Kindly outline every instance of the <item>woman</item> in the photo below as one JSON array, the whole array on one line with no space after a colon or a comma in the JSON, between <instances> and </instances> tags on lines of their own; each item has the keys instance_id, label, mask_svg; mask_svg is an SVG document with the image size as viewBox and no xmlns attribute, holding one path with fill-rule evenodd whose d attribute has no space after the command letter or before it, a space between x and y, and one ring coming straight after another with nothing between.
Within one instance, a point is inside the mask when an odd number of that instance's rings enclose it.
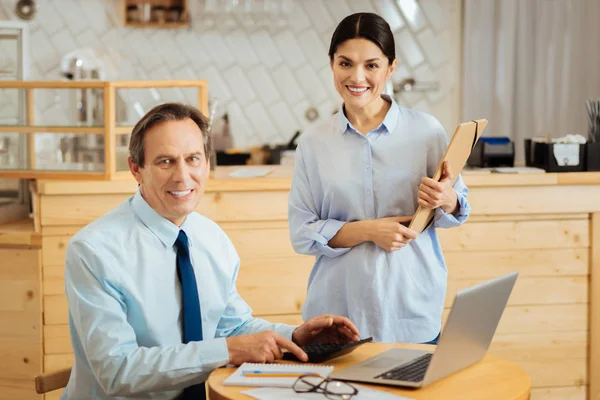
<instances>
[{"instance_id":1,"label":"woman","mask_svg":"<svg viewBox=\"0 0 600 400\"><path fill-rule=\"evenodd\" d=\"M327 313L347 316L356 324L364 337L373 336L375 341L396 342L436 342L441 328L441 318L446 290L447 271L435 228L446 228L460 225L467 219L470 208L466 199L468 190L460 178L451 186L452 173L446 165L441 182L430 180L449 142L443 127L433 116L398 106L389 96L381 93L396 66L394 37L386 21L374 13L358 13L346 17L337 27L332 37L329 55L335 86L343 101L342 111L302 134L297 150L294 176L289 199L289 221L291 241L296 252L317 256L309 279L307 297L302 310L304 319ZM405 226L419 205L435 208L434 224L419 235Z\"/></svg>"}]
</instances>

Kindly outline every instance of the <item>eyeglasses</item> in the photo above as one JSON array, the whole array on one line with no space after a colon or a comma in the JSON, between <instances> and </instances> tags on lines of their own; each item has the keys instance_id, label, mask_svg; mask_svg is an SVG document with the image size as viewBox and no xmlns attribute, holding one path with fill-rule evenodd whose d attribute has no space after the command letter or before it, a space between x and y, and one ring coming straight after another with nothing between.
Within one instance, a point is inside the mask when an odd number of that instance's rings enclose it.
<instances>
[{"instance_id":1,"label":"eyeglasses","mask_svg":"<svg viewBox=\"0 0 600 400\"><path fill-rule=\"evenodd\" d=\"M313 375L303 375L296 380L293 386L293 390L297 393L323 393L328 399L335 400L349 400L358 393L358 389L346 382L331 379Z\"/></svg>"}]
</instances>

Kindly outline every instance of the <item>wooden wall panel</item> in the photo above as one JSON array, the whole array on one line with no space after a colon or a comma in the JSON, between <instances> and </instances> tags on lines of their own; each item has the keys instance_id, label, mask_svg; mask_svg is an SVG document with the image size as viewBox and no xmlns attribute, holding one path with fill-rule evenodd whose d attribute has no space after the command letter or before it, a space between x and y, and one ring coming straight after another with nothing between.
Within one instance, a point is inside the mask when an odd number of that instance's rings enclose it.
<instances>
[{"instance_id":1,"label":"wooden wall panel","mask_svg":"<svg viewBox=\"0 0 600 400\"><path fill-rule=\"evenodd\" d=\"M507 306L502 316L495 335L506 334L530 333L543 332L559 332L586 331L588 328L588 308L587 304L559 304L553 305L513 306ZM443 325L446 322L450 309L446 308L443 313Z\"/></svg>"},{"instance_id":2,"label":"wooden wall panel","mask_svg":"<svg viewBox=\"0 0 600 400\"><path fill-rule=\"evenodd\" d=\"M549 249L542 251L531 249L524 250L479 252L475 251L461 252L445 251L444 256L447 264L449 279L491 279L518 270L520 279L528 277L580 276L587 276L589 272L589 252L587 248L572 248L570 249Z\"/></svg>"},{"instance_id":3,"label":"wooden wall panel","mask_svg":"<svg viewBox=\"0 0 600 400\"><path fill-rule=\"evenodd\" d=\"M585 220L543 221L534 221L469 223L453 229L439 229L438 234L444 251L507 251L531 249L584 248L589 246L589 222Z\"/></svg>"},{"instance_id":4,"label":"wooden wall panel","mask_svg":"<svg viewBox=\"0 0 600 400\"><path fill-rule=\"evenodd\" d=\"M41 372L42 368L41 273L41 251L36 249L8 249L0 249L0 317L0 398L13 399L38 399L33 386L33 377Z\"/></svg>"},{"instance_id":5,"label":"wooden wall panel","mask_svg":"<svg viewBox=\"0 0 600 400\"><path fill-rule=\"evenodd\" d=\"M553 213L560 214L564 213L595 212L600 211L600 202L596 200L600 198L600 185L588 185L570 186L559 186L505 186L495 190L483 187L477 187L471 188L468 197L473 210L472 214L477 215L528 214ZM577 193L577 200L573 200L573 193Z\"/></svg>"},{"instance_id":6,"label":"wooden wall panel","mask_svg":"<svg viewBox=\"0 0 600 400\"><path fill-rule=\"evenodd\" d=\"M567 387L561 387L539 388L533 388L531 391L531 396L530 400L585 400L586 396L587 386L571 386Z\"/></svg>"},{"instance_id":7,"label":"wooden wall panel","mask_svg":"<svg viewBox=\"0 0 600 400\"><path fill-rule=\"evenodd\" d=\"M588 279L585 275L578 277L518 277L512 292L508 301L508 305L524 305L557 304L582 303L587 304L588 300ZM482 282L485 280L466 280L449 280L445 305L447 307L451 306L456 292Z\"/></svg>"},{"instance_id":8,"label":"wooden wall panel","mask_svg":"<svg viewBox=\"0 0 600 400\"><path fill-rule=\"evenodd\" d=\"M287 221L287 201L288 193L284 191L262 192L213 192L205 193L197 210L205 216L217 222L230 221ZM100 217L113 208L127 200L131 196L119 194L103 194L99 195L45 196L41 200L41 226L85 225Z\"/></svg>"},{"instance_id":9,"label":"wooden wall panel","mask_svg":"<svg viewBox=\"0 0 600 400\"><path fill-rule=\"evenodd\" d=\"M533 387L574 386L582 385L587 383L587 331L569 331L567 332L544 332L512 334L500 334L495 336L490 350L490 354L515 362L526 370L530 376Z\"/></svg>"}]
</instances>

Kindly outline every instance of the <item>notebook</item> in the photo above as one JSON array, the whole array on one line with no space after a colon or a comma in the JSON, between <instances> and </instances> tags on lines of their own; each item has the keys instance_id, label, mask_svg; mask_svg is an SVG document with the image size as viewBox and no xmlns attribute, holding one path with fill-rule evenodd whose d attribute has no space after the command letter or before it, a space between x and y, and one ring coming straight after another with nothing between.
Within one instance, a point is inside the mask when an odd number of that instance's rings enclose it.
<instances>
[{"instance_id":1,"label":"notebook","mask_svg":"<svg viewBox=\"0 0 600 400\"><path fill-rule=\"evenodd\" d=\"M273 387L284 387L291 388L299 376L310 374L316 374L324 378L329 376L333 371L333 366L308 364L271 364L243 363L237 370L223 381L223 385L228 386L250 386Z\"/></svg>"}]
</instances>

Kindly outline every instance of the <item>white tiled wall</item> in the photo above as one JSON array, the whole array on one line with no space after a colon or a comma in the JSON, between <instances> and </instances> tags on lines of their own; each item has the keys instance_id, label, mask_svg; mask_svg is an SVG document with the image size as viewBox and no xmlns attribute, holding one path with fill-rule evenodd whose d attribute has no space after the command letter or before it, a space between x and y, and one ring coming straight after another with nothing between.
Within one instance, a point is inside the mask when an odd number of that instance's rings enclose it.
<instances>
[{"instance_id":1,"label":"white tiled wall","mask_svg":"<svg viewBox=\"0 0 600 400\"><path fill-rule=\"evenodd\" d=\"M37 0L38 13L30 24L32 64L29 69L29 79L61 79L59 64L63 54L79 48L91 47L107 64L107 79L208 79L211 97L218 96L223 107L229 114L236 146L285 142L298 130L309 124L304 115L307 108L315 107L323 117L330 114L339 104L339 98L332 84L327 55L331 34L339 21L351 12L374 11L385 17L396 34L399 66L393 78L396 82L410 76L420 79L439 81L441 90L437 92L402 94L397 99L402 105L421 109L436 115L450 133L458 121L459 112L460 26L460 0L281 0L292 8L283 20L278 18L268 27L237 14L231 22L222 14L214 20L208 19L205 0L188 0L192 5L192 26L188 29L159 30L123 28L121 24L120 0ZM169 92L145 90L134 96L145 112L156 101L176 100L193 101L193 95L180 91ZM38 102L37 117L52 122L60 113L72 116L72 111L57 106L55 97ZM0 19L16 19L13 10L16 0L0 0ZM133 123L139 116L131 111L129 118ZM0 59L9 57L0 49Z\"/></svg>"}]
</instances>

